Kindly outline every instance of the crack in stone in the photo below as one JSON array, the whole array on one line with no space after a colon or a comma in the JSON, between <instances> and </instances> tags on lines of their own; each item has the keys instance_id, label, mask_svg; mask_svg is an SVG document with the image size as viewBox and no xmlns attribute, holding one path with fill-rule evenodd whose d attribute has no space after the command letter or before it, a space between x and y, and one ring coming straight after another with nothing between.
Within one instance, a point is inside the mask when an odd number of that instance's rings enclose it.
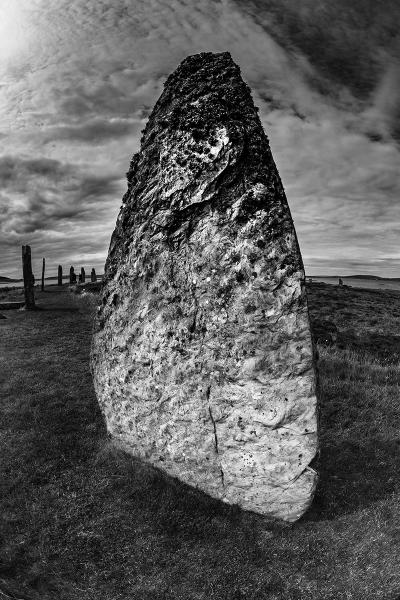
<instances>
[{"instance_id":1,"label":"crack in stone","mask_svg":"<svg viewBox=\"0 0 400 600\"><path fill-rule=\"evenodd\" d=\"M224 478L224 473L222 468L220 465L220 470L221 480L222 486L225 487Z\"/></svg>"},{"instance_id":2,"label":"crack in stone","mask_svg":"<svg viewBox=\"0 0 400 600\"><path fill-rule=\"evenodd\" d=\"M210 405L209 408L208 406L209 410L210 418L212 422L214 431L215 444L215 448L216 454L219 454L218 446L218 442L216 428L215 419L214 421Z\"/></svg>"},{"instance_id":3,"label":"crack in stone","mask_svg":"<svg viewBox=\"0 0 400 600\"><path fill-rule=\"evenodd\" d=\"M219 455L218 440L215 420L213 416L210 404L208 404L208 407L211 423L212 421L214 433L215 447L215 451L217 455ZM222 468L220 465L220 473L222 486L224 487L224 473ZM209 402L211 387L209 385L206 391L206 397L208 402Z\"/></svg>"}]
</instances>

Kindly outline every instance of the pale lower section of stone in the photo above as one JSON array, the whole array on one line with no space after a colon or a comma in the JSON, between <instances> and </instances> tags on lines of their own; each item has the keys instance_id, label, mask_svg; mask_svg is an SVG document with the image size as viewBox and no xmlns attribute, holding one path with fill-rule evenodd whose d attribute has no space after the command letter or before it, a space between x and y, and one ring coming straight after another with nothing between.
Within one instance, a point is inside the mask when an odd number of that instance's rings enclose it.
<instances>
[{"instance_id":1,"label":"pale lower section of stone","mask_svg":"<svg viewBox=\"0 0 400 600\"><path fill-rule=\"evenodd\" d=\"M222 500L256 512L293 521L299 518L310 505L318 476L309 465L317 450L317 407L311 336L300 270L288 276L278 271L268 272L268 256L250 239L218 239L218 233L209 221L193 235L193 253L185 249L173 257L165 250L157 254L158 273L146 284L143 261L136 260L134 293L128 290L131 281L119 276L107 302L117 304L103 330L97 333L93 351L95 387L110 433L125 449L171 475ZM238 272L244 273L245 281L237 285Z\"/></svg>"},{"instance_id":2,"label":"pale lower section of stone","mask_svg":"<svg viewBox=\"0 0 400 600\"><path fill-rule=\"evenodd\" d=\"M301 407L301 397L296 408L290 409L269 401L268 405L247 406L251 390L242 385L239 389L215 389L215 396L212 392L207 403L202 396L193 395L191 401L179 406L177 402L171 401L164 403L162 417L155 404L144 412L139 404L134 412L126 406L125 417L115 422L112 414L108 414L108 427L115 440L126 450L190 485L199 488L214 497L232 504L237 504L248 510L292 521L297 520L310 505L317 481L317 473L308 465L315 455L316 431L307 429L314 420L316 399L309 395L303 398L308 407ZM232 402L236 402L234 410L229 410ZM253 397L259 402L260 394ZM238 403L238 396L245 402ZM291 400L284 403L290 406Z\"/></svg>"}]
</instances>

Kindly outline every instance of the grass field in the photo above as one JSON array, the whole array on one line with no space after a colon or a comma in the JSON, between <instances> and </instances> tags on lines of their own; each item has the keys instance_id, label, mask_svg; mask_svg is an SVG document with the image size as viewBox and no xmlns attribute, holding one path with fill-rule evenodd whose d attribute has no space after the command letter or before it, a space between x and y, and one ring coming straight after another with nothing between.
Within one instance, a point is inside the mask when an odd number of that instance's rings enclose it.
<instances>
[{"instance_id":1,"label":"grass field","mask_svg":"<svg viewBox=\"0 0 400 600\"><path fill-rule=\"evenodd\" d=\"M113 449L107 437L93 391L88 361L95 297L71 295L67 287L50 286L42 293L37 291L38 312L4 311L6 319L0 321L0 483L1 487L0 566L0 599L15 598L102 600L205 600L342 600L398 600L400 596L400 293L368 291L315 284L309 286L311 317L318 332L333 321L338 329L335 339L318 345L321 395L321 431L320 484L314 506L302 520L291 526L274 524L261 517L222 504L167 478ZM20 291L9 291L5 295L19 300Z\"/></svg>"}]
</instances>

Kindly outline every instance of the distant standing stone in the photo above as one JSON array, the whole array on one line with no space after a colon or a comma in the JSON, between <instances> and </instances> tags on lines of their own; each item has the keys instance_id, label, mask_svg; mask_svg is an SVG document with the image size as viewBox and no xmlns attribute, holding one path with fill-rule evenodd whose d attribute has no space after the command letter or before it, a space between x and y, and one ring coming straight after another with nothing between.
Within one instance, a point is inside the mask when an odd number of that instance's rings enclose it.
<instances>
[{"instance_id":1,"label":"distant standing stone","mask_svg":"<svg viewBox=\"0 0 400 600\"><path fill-rule=\"evenodd\" d=\"M76 275L74 271L74 267L72 265L70 268L70 284L75 284L76 282Z\"/></svg>"},{"instance_id":2,"label":"distant standing stone","mask_svg":"<svg viewBox=\"0 0 400 600\"><path fill-rule=\"evenodd\" d=\"M58 286L62 286L62 267L60 264L58 267Z\"/></svg>"},{"instance_id":3,"label":"distant standing stone","mask_svg":"<svg viewBox=\"0 0 400 600\"><path fill-rule=\"evenodd\" d=\"M31 310L35 309L34 287L35 281L34 276L32 272L31 255L31 248L28 244L22 247L22 252L23 274L24 284L25 306L26 310Z\"/></svg>"},{"instance_id":4,"label":"distant standing stone","mask_svg":"<svg viewBox=\"0 0 400 600\"><path fill-rule=\"evenodd\" d=\"M343 281L340 277L339 280L339 286L343 286Z\"/></svg>"},{"instance_id":5,"label":"distant standing stone","mask_svg":"<svg viewBox=\"0 0 400 600\"><path fill-rule=\"evenodd\" d=\"M97 280L96 272L94 268L92 268L91 273L91 282L96 282Z\"/></svg>"},{"instance_id":6,"label":"distant standing stone","mask_svg":"<svg viewBox=\"0 0 400 600\"><path fill-rule=\"evenodd\" d=\"M82 266L81 269L81 274L80 281L83 283L85 283L85 270Z\"/></svg>"},{"instance_id":7,"label":"distant standing stone","mask_svg":"<svg viewBox=\"0 0 400 600\"><path fill-rule=\"evenodd\" d=\"M92 347L92 366L96 392L111 436L122 448L217 498L252 511L293 521L299 518L311 503L318 476L310 464L318 451L316 382L303 265L284 190L249 90L229 54L204 53L187 58L169 78L144 131L140 153L133 157L128 174L128 187L112 238L106 264L104 287Z\"/></svg>"},{"instance_id":8,"label":"distant standing stone","mask_svg":"<svg viewBox=\"0 0 400 600\"><path fill-rule=\"evenodd\" d=\"M45 258L43 258L42 261L42 270L41 287L41 291L44 291L45 275Z\"/></svg>"}]
</instances>

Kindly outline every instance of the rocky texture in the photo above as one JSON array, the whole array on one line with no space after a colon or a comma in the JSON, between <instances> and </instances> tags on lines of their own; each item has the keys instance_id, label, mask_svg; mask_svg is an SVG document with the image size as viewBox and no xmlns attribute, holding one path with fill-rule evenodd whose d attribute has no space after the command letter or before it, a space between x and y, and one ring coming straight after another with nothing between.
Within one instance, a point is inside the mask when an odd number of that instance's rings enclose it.
<instances>
[{"instance_id":1,"label":"rocky texture","mask_svg":"<svg viewBox=\"0 0 400 600\"><path fill-rule=\"evenodd\" d=\"M250 93L230 55L205 53L187 58L169 78L144 131L139 154L133 157L128 174L128 186L110 245L103 290L92 347L92 366L96 392L111 435L122 447L181 480L227 502L236 503L246 509L292 521L300 517L311 501L318 476L310 465L317 451L317 421L313 353L301 256L284 191Z\"/></svg>"}]
</instances>

